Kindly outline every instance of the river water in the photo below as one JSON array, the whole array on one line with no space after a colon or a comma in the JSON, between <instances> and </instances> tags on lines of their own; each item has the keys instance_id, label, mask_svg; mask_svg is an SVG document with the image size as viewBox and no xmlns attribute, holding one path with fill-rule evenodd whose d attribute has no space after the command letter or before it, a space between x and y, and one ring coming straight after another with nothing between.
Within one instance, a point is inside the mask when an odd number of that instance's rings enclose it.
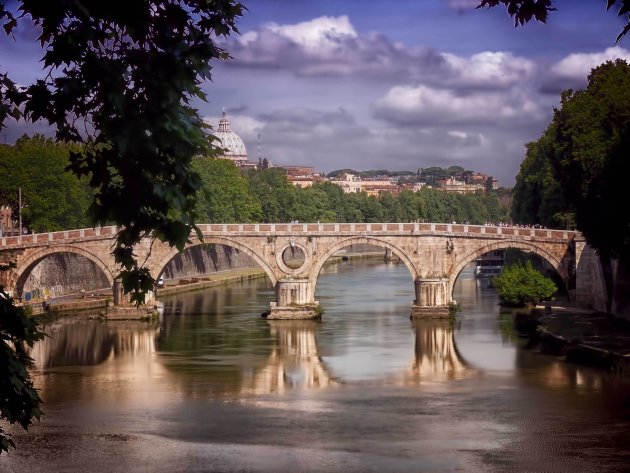
<instances>
[{"instance_id":1,"label":"river water","mask_svg":"<svg viewBox=\"0 0 630 473\"><path fill-rule=\"evenodd\" d=\"M44 326L50 337L35 347L36 381L45 402L45 417L27 433L14 431L18 449L0 457L0 471L17 472L421 472L519 471L530 472L617 472L630 470L630 384L598 370L567 364L523 347L524 342L515 335L509 316L500 316L494 291L479 286L470 271L461 274L454 295L463 308L454 324L442 321L410 321L408 316L414 289L406 266L366 260L327 266L319 279L316 296L326 311L321 321L266 321L258 316L275 297L268 282L261 280L163 299L164 313L156 324L134 322L106 323L67 317Z\"/></svg>"}]
</instances>

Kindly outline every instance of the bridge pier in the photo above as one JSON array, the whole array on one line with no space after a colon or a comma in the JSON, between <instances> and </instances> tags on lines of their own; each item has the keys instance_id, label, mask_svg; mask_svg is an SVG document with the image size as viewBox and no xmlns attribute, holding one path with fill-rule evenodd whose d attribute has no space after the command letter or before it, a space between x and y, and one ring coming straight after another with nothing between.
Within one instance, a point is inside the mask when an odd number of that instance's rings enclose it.
<instances>
[{"instance_id":1,"label":"bridge pier","mask_svg":"<svg viewBox=\"0 0 630 473\"><path fill-rule=\"evenodd\" d=\"M123 288L122 281L119 279L115 279L113 285L112 289L113 295L113 304L116 306L124 305L128 305L130 301L129 295L125 294Z\"/></svg>"},{"instance_id":2,"label":"bridge pier","mask_svg":"<svg viewBox=\"0 0 630 473\"><path fill-rule=\"evenodd\" d=\"M268 319L308 319L319 318L321 315L318 302L313 300L312 284L310 279L286 279L280 280L276 283L276 302L271 303Z\"/></svg>"},{"instance_id":3,"label":"bridge pier","mask_svg":"<svg viewBox=\"0 0 630 473\"><path fill-rule=\"evenodd\" d=\"M438 277L434 278L417 278L414 283L416 299L414 301L411 311L411 318L445 318L449 316L449 309L448 305L451 301L451 297L449 293L449 279L445 277Z\"/></svg>"},{"instance_id":4,"label":"bridge pier","mask_svg":"<svg viewBox=\"0 0 630 473\"><path fill-rule=\"evenodd\" d=\"M385 262L389 262L397 260L398 258L395 256L390 248L386 248L385 251L384 260Z\"/></svg>"},{"instance_id":5,"label":"bridge pier","mask_svg":"<svg viewBox=\"0 0 630 473\"><path fill-rule=\"evenodd\" d=\"M130 299L130 294L126 293L125 295L121 279L115 279L112 288L113 297L113 301L114 306L127 306L131 304ZM155 300L155 291L148 291L145 295L145 305L152 304Z\"/></svg>"}]
</instances>

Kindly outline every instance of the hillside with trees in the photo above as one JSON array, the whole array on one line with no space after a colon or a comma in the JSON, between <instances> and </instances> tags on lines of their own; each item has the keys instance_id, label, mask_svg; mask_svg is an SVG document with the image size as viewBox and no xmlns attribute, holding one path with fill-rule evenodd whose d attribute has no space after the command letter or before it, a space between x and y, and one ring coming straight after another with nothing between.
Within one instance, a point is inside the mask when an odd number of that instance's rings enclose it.
<instances>
[{"instance_id":1,"label":"hillside with trees","mask_svg":"<svg viewBox=\"0 0 630 473\"><path fill-rule=\"evenodd\" d=\"M228 160L213 158L198 158L193 161L193 168L200 177L201 185L196 195L196 210L199 223L272 222L287 222L297 220L303 222L402 222L418 221L439 222L467 222L474 224L508 221L508 211L500 192L469 194L446 193L438 189L424 188L417 192L405 189L397 195L385 193L377 197L362 193L345 194L338 185L325 181L304 189L291 185L281 167L248 171L244 174ZM80 147L59 144L37 135L33 137L24 136L13 146L0 146L0 179L6 183L0 196L0 204L13 206L16 220L18 187L22 187L23 205L23 225L30 231L43 232L90 226L87 214L92 196L88 178L79 179L66 171L71 151L80 152Z\"/></svg>"}]
</instances>

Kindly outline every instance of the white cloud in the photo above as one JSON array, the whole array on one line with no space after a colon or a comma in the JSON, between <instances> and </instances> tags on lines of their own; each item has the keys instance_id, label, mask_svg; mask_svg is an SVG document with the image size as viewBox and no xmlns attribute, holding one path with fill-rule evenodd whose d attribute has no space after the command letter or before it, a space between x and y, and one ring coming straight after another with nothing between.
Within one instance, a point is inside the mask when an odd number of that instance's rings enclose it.
<instances>
[{"instance_id":1,"label":"white cloud","mask_svg":"<svg viewBox=\"0 0 630 473\"><path fill-rule=\"evenodd\" d=\"M438 52L429 47L411 46L393 42L381 34L359 34L346 16L334 17L327 16L291 25L268 24L254 31L250 31L225 46L235 58L228 65L235 67L266 68L272 70L288 70L299 76L354 76L364 79L394 82L412 81L432 85L484 89L504 89L528 80L536 73L536 66L533 61L505 52L484 51L468 57Z\"/></svg>"},{"instance_id":2,"label":"white cloud","mask_svg":"<svg viewBox=\"0 0 630 473\"><path fill-rule=\"evenodd\" d=\"M630 50L615 46L600 52L590 53L574 53L567 56L558 62L546 68L540 66L541 74L539 88L541 93L557 96L564 90L569 89L582 89L586 87L587 83L587 78L592 69L607 61L613 61L619 58L630 61Z\"/></svg>"},{"instance_id":3,"label":"white cloud","mask_svg":"<svg viewBox=\"0 0 630 473\"><path fill-rule=\"evenodd\" d=\"M338 76L358 74L376 77L425 73L444 62L443 58L429 48L419 47L410 48L398 43L394 44L380 34L359 35L354 28L347 16L333 17L328 16L290 25L267 24L224 45L235 59L227 64L236 67L263 67L271 69L289 70L300 76L312 76L323 75Z\"/></svg>"},{"instance_id":4,"label":"white cloud","mask_svg":"<svg viewBox=\"0 0 630 473\"><path fill-rule=\"evenodd\" d=\"M328 55L337 51L340 45L343 45L347 39L357 38L357 33L346 15L338 17L332 17L326 16L317 18L313 20L290 25L279 25L272 23L267 25L267 29L291 40L305 49L308 53L316 55Z\"/></svg>"},{"instance_id":5,"label":"white cloud","mask_svg":"<svg viewBox=\"0 0 630 473\"><path fill-rule=\"evenodd\" d=\"M592 69L607 61L614 60L618 58L630 60L630 51L620 47L615 46L607 49L603 52L591 53L577 53L571 54L560 61L551 68L551 74L556 77L566 79L570 79L578 81L585 82L588 75Z\"/></svg>"},{"instance_id":6,"label":"white cloud","mask_svg":"<svg viewBox=\"0 0 630 473\"><path fill-rule=\"evenodd\" d=\"M511 124L525 122L540 119L543 113L539 105L535 102L523 91L516 89L505 92L491 92L460 95L452 90L435 88L424 85L409 86L405 85L400 85L392 88L374 104L374 112L377 117L402 125L423 126L496 123L505 126Z\"/></svg>"},{"instance_id":7,"label":"white cloud","mask_svg":"<svg viewBox=\"0 0 630 473\"><path fill-rule=\"evenodd\" d=\"M485 51L466 58L450 54L442 54L450 68L449 74L444 74L447 82L451 76L450 82L458 85L492 89L509 87L521 82L527 81L534 73L536 69L534 62L507 52L493 52Z\"/></svg>"}]
</instances>

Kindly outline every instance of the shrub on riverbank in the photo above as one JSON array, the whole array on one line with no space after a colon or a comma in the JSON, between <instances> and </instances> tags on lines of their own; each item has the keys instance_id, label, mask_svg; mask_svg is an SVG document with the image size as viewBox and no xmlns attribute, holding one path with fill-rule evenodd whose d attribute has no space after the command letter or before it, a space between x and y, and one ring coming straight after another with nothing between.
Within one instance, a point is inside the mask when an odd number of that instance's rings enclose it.
<instances>
[{"instance_id":1,"label":"shrub on riverbank","mask_svg":"<svg viewBox=\"0 0 630 473\"><path fill-rule=\"evenodd\" d=\"M528 304L535 304L543 300L549 299L557 291L557 287L553 281L532 267L531 261L526 263L507 266L502 270L501 274L494 278L492 282L500 298L502 304L513 306L522 306Z\"/></svg>"}]
</instances>

